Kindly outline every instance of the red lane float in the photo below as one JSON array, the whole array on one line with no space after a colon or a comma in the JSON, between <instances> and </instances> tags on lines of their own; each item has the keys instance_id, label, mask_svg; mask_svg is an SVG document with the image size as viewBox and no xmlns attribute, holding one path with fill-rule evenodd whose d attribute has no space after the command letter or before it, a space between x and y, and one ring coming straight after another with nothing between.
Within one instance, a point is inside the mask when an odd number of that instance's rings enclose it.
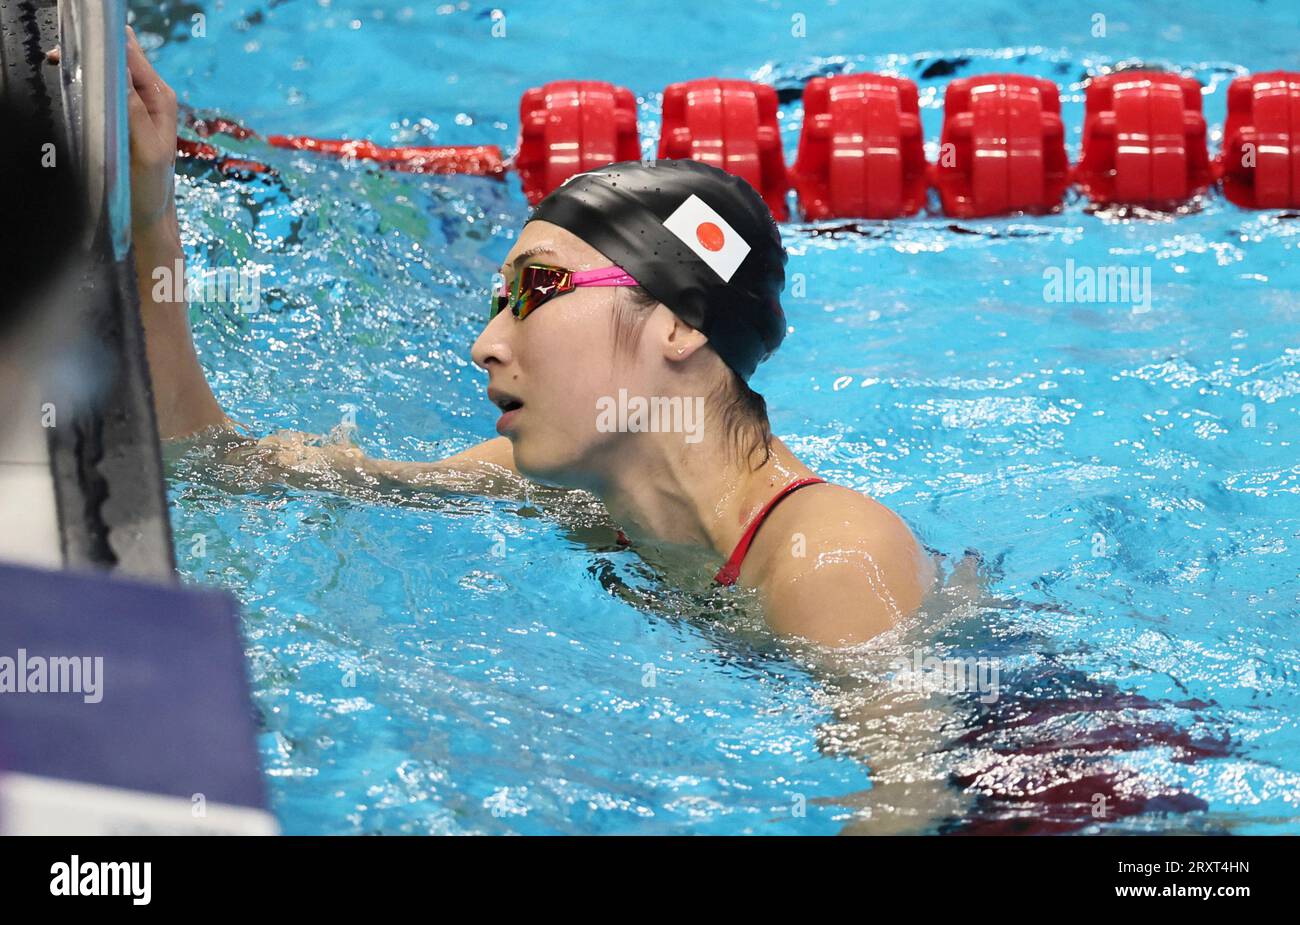
<instances>
[{"instance_id":1,"label":"red lane float","mask_svg":"<svg viewBox=\"0 0 1300 925\"><path fill-rule=\"evenodd\" d=\"M253 160L228 156L212 145L203 142L177 137L177 156L183 158L212 162L215 167L225 175L237 177L248 177L255 174L274 174L274 170L269 166ZM201 137L206 138L216 134L227 134L242 140L257 136L234 121L218 117L200 118L191 111L185 110L186 123Z\"/></svg>"},{"instance_id":2,"label":"red lane float","mask_svg":"<svg viewBox=\"0 0 1300 925\"><path fill-rule=\"evenodd\" d=\"M1075 176L1089 198L1097 204L1128 204L1167 208L1178 205L1204 190L1211 181L1200 86L1194 79L1158 71L1128 70L1093 78L1087 86L1082 157Z\"/></svg>"},{"instance_id":3,"label":"red lane float","mask_svg":"<svg viewBox=\"0 0 1300 925\"><path fill-rule=\"evenodd\" d=\"M1224 128L1222 149L1217 166L1222 177L1224 194L1233 204L1252 209L1300 207L1300 73L1278 71L1237 78L1228 86L1228 113Z\"/></svg>"},{"instance_id":4,"label":"red lane float","mask_svg":"<svg viewBox=\"0 0 1300 925\"><path fill-rule=\"evenodd\" d=\"M924 205L927 192L927 172L916 85L908 79L870 73L811 79L803 91L804 117L796 161L791 174L805 220L859 217L882 219L913 215Z\"/></svg>"},{"instance_id":5,"label":"red lane float","mask_svg":"<svg viewBox=\"0 0 1300 925\"><path fill-rule=\"evenodd\" d=\"M489 145L467 146L417 146L383 147L366 140L331 140L300 136L271 135L266 138L267 143L277 147L314 152L345 158L369 160L398 171L431 174L461 174L487 176L503 179L506 169L498 147Z\"/></svg>"},{"instance_id":6,"label":"red lane float","mask_svg":"<svg viewBox=\"0 0 1300 925\"><path fill-rule=\"evenodd\" d=\"M339 157L370 160L397 171L432 174L470 174L504 179L506 167L498 147L489 145L461 146L413 146L383 147L366 140L334 140L300 136L270 135L264 139L270 145L283 148L308 151ZM218 161L219 165L234 164L233 171L273 172L269 166L253 161L225 157L208 144L178 139L178 153L184 156ZM202 138L222 133L241 140L258 138L257 133L234 121L220 117L199 117L191 113L187 117L187 124Z\"/></svg>"},{"instance_id":7,"label":"red lane float","mask_svg":"<svg viewBox=\"0 0 1300 925\"><path fill-rule=\"evenodd\" d=\"M994 74L954 80L947 86L939 162L935 169L935 180L945 214L965 218L1004 215L1021 211L1041 214L1059 207L1069 180L1069 165L1065 149L1058 88L1048 80L1026 76Z\"/></svg>"},{"instance_id":8,"label":"red lane float","mask_svg":"<svg viewBox=\"0 0 1300 925\"><path fill-rule=\"evenodd\" d=\"M269 166L255 161L231 157L223 154L215 147L207 143L177 138L177 153L179 157L213 162L214 166L224 174L238 177L252 174L275 173Z\"/></svg>"},{"instance_id":9,"label":"red lane float","mask_svg":"<svg viewBox=\"0 0 1300 925\"><path fill-rule=\"evenodd\" d=\"M1300 208L1300 73L1275 72L1236 79L1229 87L1223 149L1213 165L1209 162L1200 87L1195 80L1164 72L1134 69L1097 76L1088 83L1081 159L1071 175L1065 152L1058 89L1048 80L1017 75L985 75L955 80L947 86L939 164L926 163L916 84L906 78L863 74L811 79L803 90L804 118L796 162L787 174L778 123L778 100L774 87L741 80L706 79L674 84L664 90L659 158L692 158L725 169L753 184L779 222L789 219L786 196L793 182L805 219L850 218L884 219L916 214L925 204L929 182L936 186L945 214L968 218L1057 209L1072 178L1094 203L1174 208L1222 178L1226 198L1245 208ZM641 156L636 99L628 89L597 81L557 81L527 91L521 100L519 150L509 163L495 146L383 147L370 142L273 135L265 140L276 146L374 162L385 167L412 172L474 174L503 179L507 170L517 170L529 203L535 204L574 174ZM266 164L226 155L205 142L178 139L179 155L213 161L223 172L240 175L273 172ZM201 139L224 133L241 140L259 136L230 119L200 118L187 111L187 122Z\"/></svg>"},{"instance_id":10,"label":"red lane float","mask_svg":"<svg viewBox=\"0 0 1300 925\"><path fill-rule=\"evenodd\" d=\"M704 79L669 85L664 91L658 157L662 159L693 159L725 170L748 181L761 195L777 221L788 220L788 210L785 199L789 186L777 120L778 102L774 87L748 81L727 79Z\"/></svg>"},{"instance_id":11,"label":"red lane float","mask_svg":"<svg viewBox=\"0 0 1300 925\"><path fill-rule=\"evenodd\" d=\"M601 81L556 81L525 91L520 103L520 140L513 167L518 171L527 200L534 205L574 174L598 168L614 162L639 159L641 152L636 120L637 101L629 90Z\"/></svg>"},{"instance_id":12,"label":"red lane float","mask_svg":"<svg viewBox=\"0 0 1300 925\"><path fill-rule=\"evenodd\" d=\"M218 116L200 117L190 112L187 116L187 123L200 137L209 137L215 134L226 134L241 140L258 137L254 132L246 128L237 122Z\"/></svg>"}]
</instances>

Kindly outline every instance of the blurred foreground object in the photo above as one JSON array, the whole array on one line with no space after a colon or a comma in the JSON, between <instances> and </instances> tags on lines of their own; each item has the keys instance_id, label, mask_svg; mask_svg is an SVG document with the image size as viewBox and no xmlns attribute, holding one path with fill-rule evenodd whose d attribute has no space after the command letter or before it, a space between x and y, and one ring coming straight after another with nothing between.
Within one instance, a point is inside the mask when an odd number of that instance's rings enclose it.
<instances>
[{"instance_id":1,"label":"blurred foreground object","mask_svg":"<svg viewBox=\"0 0 1300 925\"><path fill-rule=\"evenodd\" d=\"M0 558L47 566L93 567L171 581L174 561L130 249L129 149L125 97L125 8L121 0L0 0L0 115L4 120L0 188L7 204L2 241L6 282L0 329L0 519L11 526L0 534ZM58 45L60 63L48 62L44 52Z\"/></svg>"}]
</instances>

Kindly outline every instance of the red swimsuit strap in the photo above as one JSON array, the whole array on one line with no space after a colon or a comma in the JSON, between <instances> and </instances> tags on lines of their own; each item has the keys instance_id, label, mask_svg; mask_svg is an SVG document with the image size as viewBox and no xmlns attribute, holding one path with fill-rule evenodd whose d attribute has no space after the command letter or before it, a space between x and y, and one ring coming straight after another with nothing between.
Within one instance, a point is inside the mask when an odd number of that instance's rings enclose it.
<instances>
[{"instance_id":1,"label":"red swimsuit strap","mask_svg":"<svg viewBox=\"0 0 1300 925\"><path fill-rule=\"evenodd\" d=\"M758 529L771 511L779 502L796 490L805 486L825 482L821 477L806 477L790 483L780 490L757 514L750 522L728 560L715 576L715 580L721 585L733 585L737 579L744 559Z\"/></svg>"}]
</instances>

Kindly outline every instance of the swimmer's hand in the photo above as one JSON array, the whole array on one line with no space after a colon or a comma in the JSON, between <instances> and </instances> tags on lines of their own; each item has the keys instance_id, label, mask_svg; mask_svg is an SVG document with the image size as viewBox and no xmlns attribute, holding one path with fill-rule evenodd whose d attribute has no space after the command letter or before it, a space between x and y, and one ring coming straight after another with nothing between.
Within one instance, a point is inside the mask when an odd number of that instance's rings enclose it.
<instances>
[{"instance_id":1,"label":"swimmer's hand","mask_svg":"<svg viewBox=\"0 0 1300 925\"><path fill-rule=\"evenodd\" d=\"M295 431L280 431L262 438L239 452L274 466L307 474L351 476L363 478L369 474L371 459L345 435L331 441L319 436Z\"/></svg>"},{"instance_id":2,"label":"swimmer's hand","mask_svg":"<svg viewBox=\"0 0 1300 925\"><path fill-rule=\"evenodd\" d=\"M131 26L127 26L127 65L130 79L127 83L131 169L132 225L137 236L153 233L160 225L175 224L174 185L177 127L177 98L175 92L159 76L146 57Z\"/></svg>"},{"instance_id":3,"label":"swimmer's hand","mask_svg":"<svg viewBox=\"0 0 1300 925\"><path fill-rule=\"evenodd\" d=\"M136 234L152 232L174 214L173 188L178 107L176 93L161 79L144 54L132 27L126 26L128 81L126 86L131 166L132 224ZM61 63L61 50L57 45L45 54L51 64Z\"/></svg>"},{"instance_id":4,"label":"swimmer's hand","mask_svg":"<svg viewBox=\"0 0 1300 925\"><path fill-rule=\"evenodd\" d=\"M371 459L352 441L350 430L341 427L324 436L285 429L260 438L235 437L232 441L223 440L220 434L211 434L208 439L215 445L224 444L218 458L225 464L234 464L257 484L276 482L299 488L347 493L350 488L380 489L384 483L380 460Z\"/></svg>"}]
</instances>

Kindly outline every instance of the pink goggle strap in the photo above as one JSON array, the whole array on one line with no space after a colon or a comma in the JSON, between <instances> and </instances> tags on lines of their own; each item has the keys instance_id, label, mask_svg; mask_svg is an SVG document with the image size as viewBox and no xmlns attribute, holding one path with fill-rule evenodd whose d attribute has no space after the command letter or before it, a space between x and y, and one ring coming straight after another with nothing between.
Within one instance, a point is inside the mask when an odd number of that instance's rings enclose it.
<instances>
[{"instance_id":1,"label":"pink goggle strap","mask_svg":"<svg viewBox=\"0 0 1300 925\"><path fill-rule=\"evenodd\" d=\"M620 267L613 266L592 270L572 272L571 279L574 286L635 286L640 285L633 277Z\"/></svg>"}]
</instances>

